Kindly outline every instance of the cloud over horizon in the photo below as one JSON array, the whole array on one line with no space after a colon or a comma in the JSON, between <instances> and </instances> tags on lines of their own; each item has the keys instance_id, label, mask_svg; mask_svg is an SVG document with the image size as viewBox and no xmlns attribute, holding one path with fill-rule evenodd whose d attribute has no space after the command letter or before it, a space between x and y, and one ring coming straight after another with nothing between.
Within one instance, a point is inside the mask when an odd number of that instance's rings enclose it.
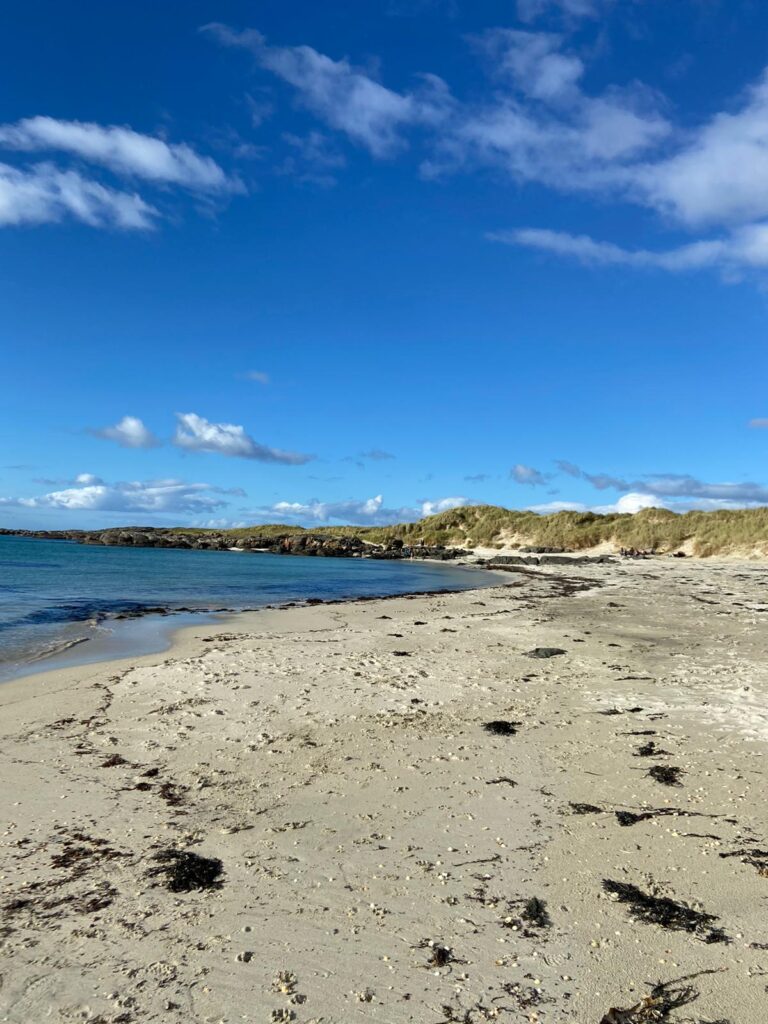
<instances>
[{"instance_id":1,"label":"cloud over horizon","mask_svg":"<svg viewBox=\"0 0 768 1024\"><path fill-rule=\"evenodd\" d=\"M768 504L768 486L753 482L706 482L687 474L663 473L647 474L639 479L632 480L606 473L590 473L569 462L561 460L556 464L563 473L577 479L582 479L598 490L610 489L644 495L650 495L660 500L673 498L707 502L726 502L728 507L735 507L734 503L757 504Z\"/></svg>"},{"instance_id":2,"label":"cloud over horizon","mask_svg":"<svg viewBox=\"0 0 768 1024\"><path fill-rule=\"evenodd\" d=\"M284 522L303 524L313 522L324 523L334 522L342 525L386 525L417 520L450 509L474 503L466 497L448 497L422 501L419 505L390 508L385 506L382 493L367 499L351 499L326 503L315 498L305 502L293 501L281 501L269 506L253 510L257 515L276 516Z\"/></svg>"},{"instance_id":3,"label":"cloud over horizon","mask_svg":"<svg viewBox=\"0 0 768 1024\"><path fill-rule=\"evenodd\" d=\"M201 514L215 511L228 503L220 496L234 492L214 487L206 483L188 483L175 479L121 482L109 484L90 474L80 474L72 486L32 498L16 498L0 497L0 505L29 509L55 509L69 512L150 513L156 514L169 513Z\"/></svg>"}]
</instances>

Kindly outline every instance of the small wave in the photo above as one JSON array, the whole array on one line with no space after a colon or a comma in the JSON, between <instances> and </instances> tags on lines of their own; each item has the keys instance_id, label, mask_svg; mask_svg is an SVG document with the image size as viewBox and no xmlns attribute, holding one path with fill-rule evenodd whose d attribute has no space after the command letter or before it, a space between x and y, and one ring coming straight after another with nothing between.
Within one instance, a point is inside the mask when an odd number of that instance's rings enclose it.
<instances>
[{"instance_id":1,"label":"small wave","mask_svg":"<svg viewBox=\"0 0 768 1024\"><path fill-rule=\"evenodd\" d=\"M85 636L81 636L53 643L37 651L28 660L32 662L56 656L78 645L88 642L90 638Z\"/></svg>"}]
</instances>

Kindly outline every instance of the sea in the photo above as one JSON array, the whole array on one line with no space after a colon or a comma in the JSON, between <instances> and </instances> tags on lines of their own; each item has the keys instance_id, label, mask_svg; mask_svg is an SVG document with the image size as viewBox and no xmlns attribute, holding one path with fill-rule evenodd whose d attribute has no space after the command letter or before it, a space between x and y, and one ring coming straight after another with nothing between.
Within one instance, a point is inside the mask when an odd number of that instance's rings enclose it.
<instances>
[{"instance_id":1,"label":"sea","mask_svg":"<svg viewBox=\"0 0 768 1024\"><path fill-rule=\"evenodd\" d=\"M331 600L439 591L457 591L494 585L498 580L483 569L423 561L332 558L223 551L91 546L76 543L0 535L0 681L55 668L152 653L168 648L173 631L233 611L314 599Z\"/></svg>"}]
</instances>

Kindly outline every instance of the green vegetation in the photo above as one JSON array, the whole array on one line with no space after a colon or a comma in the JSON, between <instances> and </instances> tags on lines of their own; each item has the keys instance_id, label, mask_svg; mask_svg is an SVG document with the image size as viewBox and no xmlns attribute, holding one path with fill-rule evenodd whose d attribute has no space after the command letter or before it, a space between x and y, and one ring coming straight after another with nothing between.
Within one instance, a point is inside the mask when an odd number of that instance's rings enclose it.
<instances>
[{"instance_id":1,"label":"green vegetation","mask_svg":"<svg viewBox=\"0 0 768 1024\"><path fill-rule=\"evenodd\" d=\"M545 515L485 505L452 509L416 522L383 527L340 526L303 528L273 524L223 531L178 531L222 534L234 541L249 536L276 537L310 532L333 536L357 536L370 543L385 544L397 539L407 544L418 544L494 548L528 546L548 546L580 551L605 543L615 546L671 552L684 547L692 553L701 556L757 552L768 555L768 507L741 510L697 511L680 514L661 508L646 509L634 514L605 514L566 511Z\"/></svg>"}]
</instances>

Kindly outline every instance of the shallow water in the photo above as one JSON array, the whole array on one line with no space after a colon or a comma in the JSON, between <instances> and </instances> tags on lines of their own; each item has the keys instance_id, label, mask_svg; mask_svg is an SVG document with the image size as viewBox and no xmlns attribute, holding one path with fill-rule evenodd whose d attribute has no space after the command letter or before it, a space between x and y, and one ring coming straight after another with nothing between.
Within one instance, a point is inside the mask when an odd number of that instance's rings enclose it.
<instances>
[{"instance_id":1,"label":"shallow water","mask_svg":"<svg viewBox=\"0 0 768 1024\"><path fill-rule=\"evenodd\" d=\"M87 546L71 542L0 536L0 679L61 664L63 660L70 664L152 652L165 648L170 631L191 621L187 611L237 610L317 597L326 600L442 590L460 590L491 585L495 579L483 570L415 561L385 561L170 549ZM184 609L184 613L125 620L116 616L139 613L150 607Z\"/></svg>"}]
</instances>

